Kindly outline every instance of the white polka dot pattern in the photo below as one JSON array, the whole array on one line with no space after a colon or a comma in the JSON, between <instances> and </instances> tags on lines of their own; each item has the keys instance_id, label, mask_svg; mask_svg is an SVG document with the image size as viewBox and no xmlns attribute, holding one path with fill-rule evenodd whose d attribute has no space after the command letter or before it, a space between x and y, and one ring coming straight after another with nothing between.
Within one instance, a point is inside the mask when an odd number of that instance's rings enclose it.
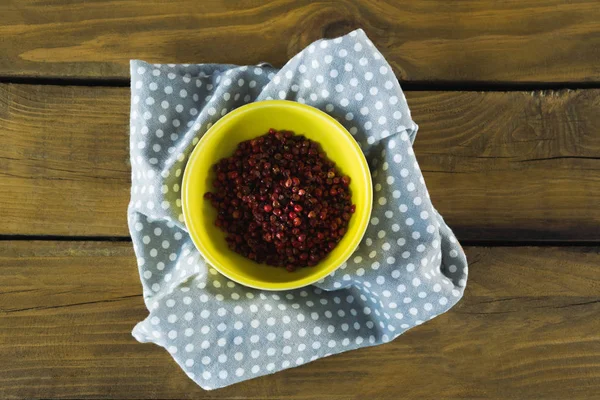
<instances>
[{"instance_id":1,"label":"white polka dot pattern","mask_svg":"<svg viewBox=\"0 0 600 400\"><path fill-rule=\"evenodd\" d=\"M465 255L451 232L432 205L412 148L417 127L412 120L404 96L390 67L361 29L338 39L317 41L293 58L280 70L265 65L250 66L150 64L139 61L131 61L131 145L132 185L128 219L149 316L135 327L133 334L140 342L153 342L165 348L191 378L205 389L212 389L306 363L325 356L356 348L389 342L407 330L446 311L460 299L466 285L467 267ZM248 102L271 99L286 99L308 104L329 113L343 124L359 143L371 166L374 190L373 212L365 237L354 255L334 273L311 287L287 292L263 292L241 286L229 280L207 265L193 245L183 223L180 196L182 174L187 158L201 136L223 115Z\"/></svg>"}]
</instances>

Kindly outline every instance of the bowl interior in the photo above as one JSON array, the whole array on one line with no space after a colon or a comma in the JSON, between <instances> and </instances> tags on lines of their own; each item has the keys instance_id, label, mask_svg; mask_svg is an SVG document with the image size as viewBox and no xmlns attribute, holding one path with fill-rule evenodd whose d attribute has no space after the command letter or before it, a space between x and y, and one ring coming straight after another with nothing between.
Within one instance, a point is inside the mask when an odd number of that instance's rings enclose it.
<instances>
[{"instance_id":1,"label":"bowl interior","mask_svg":"<svg viewBox=\"0 0 600 400\"><path fill-rule=\"evenodd\" d=\"M296 288L308 285L328 275L345 261L357 247L367 226L372 206L372 190L370 173L364 155L352 137L336 120L314 108L290 101L265 101L249 104L231 112L217 122L200 141L190 156L184 175L182 189L182 200L185 222L196 246L209 263L230 279L247 286L269 290L280 290ZM270 128L290 130L320 143L330 159L334 160L340 170L351 177L352 200L356 207L356 212L351 219L346 234L335 249L316 266L299 269L291 273L282 268L258 264L230 250L225 240L225 234L214 225L216 210L203 197L205 192L213 190L212 183L214 176L211 166L222 158L231 156L240 142L265 134Z\"/></svg>"}]
</instances>

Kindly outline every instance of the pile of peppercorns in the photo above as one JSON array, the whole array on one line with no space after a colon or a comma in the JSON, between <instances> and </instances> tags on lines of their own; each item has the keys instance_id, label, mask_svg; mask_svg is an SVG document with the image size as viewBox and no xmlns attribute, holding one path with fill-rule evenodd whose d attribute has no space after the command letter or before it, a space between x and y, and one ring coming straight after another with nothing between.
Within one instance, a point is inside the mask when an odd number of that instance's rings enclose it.
<instances>
[{"instance_id":1,"label":"pile of peppercorns","mask_svg":"<svg viewBox=\"0 0 600 400\"><path fill-rule=\"evenodd\" d=\"M314 266L334 249L345 233L351 216L355 211L349 187L350 178L340 174L333 161L329 160L319 144L293 132L271 130L265 135L240 143L231 157L222 159L213 166L216 177L213 182L214 191L203 195L219 213L214 224L226 233L226 240L230 249L256 262L285 268L292 271L299 267Z\"/></svg>"}]
</instances>

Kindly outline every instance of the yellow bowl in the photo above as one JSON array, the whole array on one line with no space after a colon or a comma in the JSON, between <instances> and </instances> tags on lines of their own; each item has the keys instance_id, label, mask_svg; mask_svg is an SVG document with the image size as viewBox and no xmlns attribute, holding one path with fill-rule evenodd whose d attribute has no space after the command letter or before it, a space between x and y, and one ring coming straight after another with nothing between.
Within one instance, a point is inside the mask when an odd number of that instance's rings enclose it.
<instances>
[{"instance_id":1,"label":"yellow bowl","mask_svg":"<svg viewBox=\"0 0 600 400\"><path fill-rule=\"evenodd\" d=\"M278 100L252 103L234 110L216 122L200 140L190 156L184 173L182 187L182 205L185 222L194 244L205 259L217 270L227 277L243 285L263 290L287 290L307 286L329 275L348 259L358 246L367 227L372 207L372 186L370 172L365 158L357 143L343 126L330 116L312 107L295 102ZM343 173L351 177L352 200L357 210L350 220L347 232L332 252L316 266L303 268L291 273L284 269L256 263L230 250L225 240L225 234L214 225L216 211L203 196L206 192L213 190L212 183L213 178L212 165L222 158L231 156L240 142L265 134L270 128L293 131L320 143L327 155Z\"/></svg>"}]
</instances>

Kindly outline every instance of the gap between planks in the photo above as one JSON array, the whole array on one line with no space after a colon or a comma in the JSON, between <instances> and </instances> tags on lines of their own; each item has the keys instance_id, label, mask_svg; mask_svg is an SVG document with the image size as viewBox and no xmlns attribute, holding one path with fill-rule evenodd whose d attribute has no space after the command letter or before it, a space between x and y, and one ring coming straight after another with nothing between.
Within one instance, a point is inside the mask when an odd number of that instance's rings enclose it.
<instances>
[{"instance_id":1,"label":"gap between planks","mask_svg":"<svg viewBox=\"0 0 600 400\"><path fill-rule=\"evenodd\" d=\"M404 91L437 91L460 92L499 92L548 91L571 90L600 89L600 81L582 82L538 82L534 81L526 82L495 82L463 81L408 81L398 80ZM43 77L22 77L0 76L0 84L34 85L57 86L109 87L130 87L130 80L123 78L65 78Z\"/></svg>"},{"instance_id":2,"label":"gap between planks","mask_svg":"<svg viewBox=\"0 0 600 400\"><path fill-rule=\"evenodd\" d=\"M550 241L523 240L515 241L474 240L473 240L460 240L461 246L476 247L549 247L592 247L600 245L600 240L580 241L570 241L566 240ZM0 235L0 242L16 241L21 242L32 241L30 242L39 241L75 242L114 243L128 243L132 242L131 236L71 236L49 235Z\"/></svg>"}]
</instances>

